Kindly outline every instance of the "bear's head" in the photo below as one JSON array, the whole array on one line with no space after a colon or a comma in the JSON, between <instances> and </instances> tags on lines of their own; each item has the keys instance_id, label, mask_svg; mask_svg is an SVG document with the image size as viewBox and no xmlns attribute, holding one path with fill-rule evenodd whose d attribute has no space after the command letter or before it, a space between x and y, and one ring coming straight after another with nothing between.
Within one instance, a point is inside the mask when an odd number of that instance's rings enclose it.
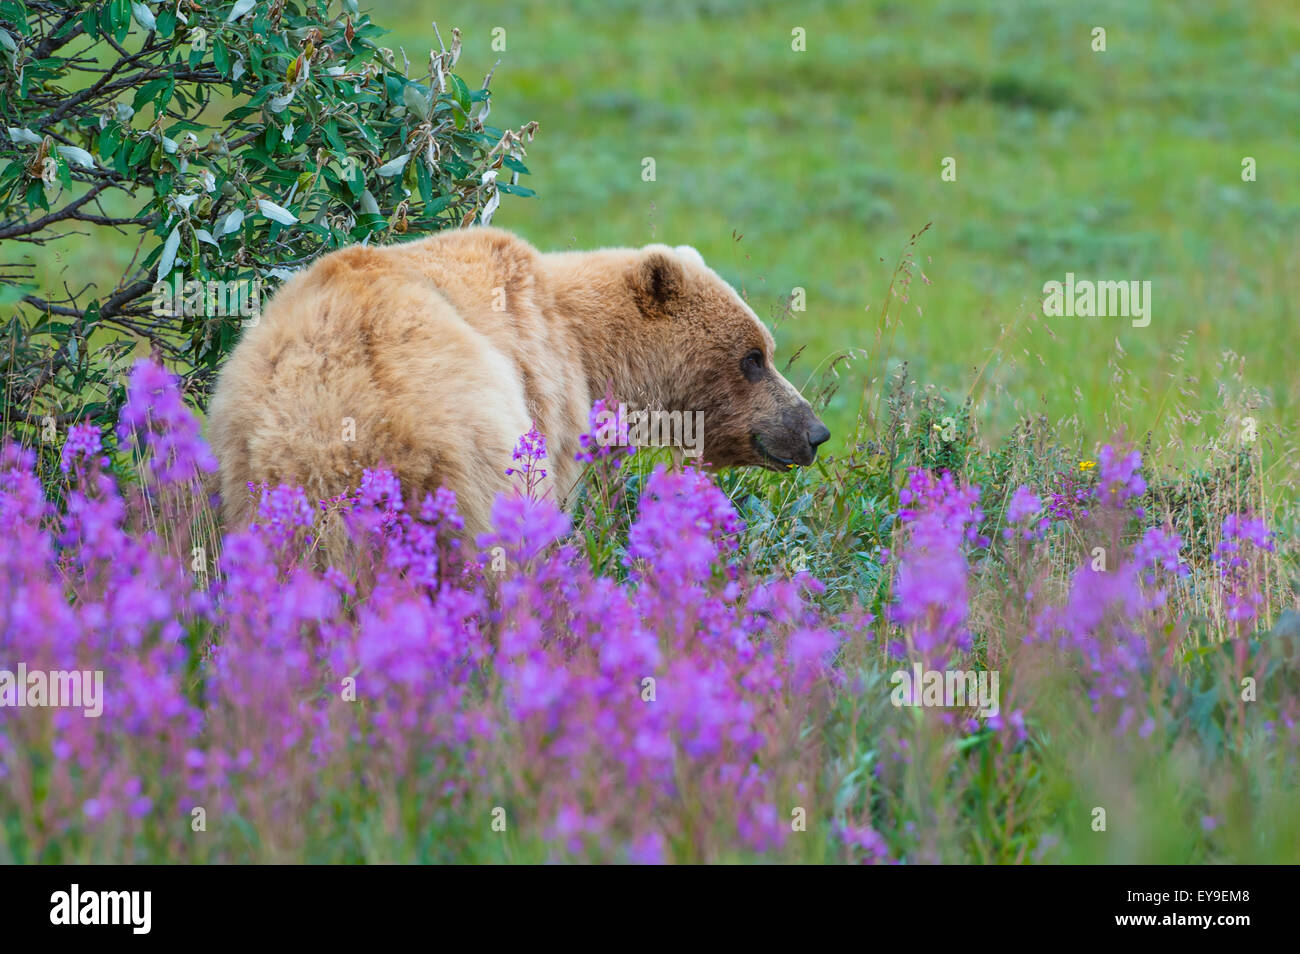
<instances>
[{"instance_id":1,"label":"bear's head","mask_svg":"<svg viewBox=\"0 0 1300 954\"><path fill-rule=\"evenodd\" d=\"M776 369L773 336L731 286L706 265L699 253L689 246L672 247L655 244L638 250L626 278L647 335L657 344L664 410L702 413L703 460L711 467L760 466L779 471L813 463L817 447L829 438L829 431L795 387Z\"/></svg>"}]
</instances>

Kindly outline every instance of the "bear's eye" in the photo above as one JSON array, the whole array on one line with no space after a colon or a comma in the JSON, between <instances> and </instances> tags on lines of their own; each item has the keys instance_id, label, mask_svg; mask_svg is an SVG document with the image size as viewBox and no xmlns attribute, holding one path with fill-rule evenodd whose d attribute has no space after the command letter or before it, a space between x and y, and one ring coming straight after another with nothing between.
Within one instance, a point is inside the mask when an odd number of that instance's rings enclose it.
<instances>
[{"instance_id":1,"label":"bear's eye","mask_svg":"<svg viewBox=\"0 0 1300 954\"><path fill-rule=\"evenodd\" d=\"M749 352L742 358L740 367L746 379L752 382L757 380L762 375L764 357L761 351L754 349Z\"/></svg>"}]
</instances>

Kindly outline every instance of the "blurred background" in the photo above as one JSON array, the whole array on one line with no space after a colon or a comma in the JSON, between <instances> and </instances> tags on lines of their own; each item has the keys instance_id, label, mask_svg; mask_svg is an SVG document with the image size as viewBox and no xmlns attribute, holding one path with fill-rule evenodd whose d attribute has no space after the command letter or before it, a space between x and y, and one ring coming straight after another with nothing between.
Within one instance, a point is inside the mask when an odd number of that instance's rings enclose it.
<instances>
[{"instance_id":1,"label":"blurred background","mask_svg":"<svg viewBox=\"0 0 1300 954\"><path fill-rule=\"evenodd\" d=\"M1078 416L1085 432L1102 438L1119 426L1136 435L1163 424L1180 379L1192 405L1214 416L1226 351L1245 358L1245 383L1261 390L1261 421L1289 421L1300 397L1295 353L1300 342L1300 7L1290 0L1239 3L827 2L750 0L537 2L486 0L454 5L395 0L370 9L414 61L454 25L465 34L459 70L469 80L494 68L494 123L504 126L535 119L542 125L527 159L537 199L504 201L495 221L547 249L661 242L694 244L775 328L781 356L803 348L794 370L798 384L819 378L836 352L872 349L891 277L911 236L930 222L913 255L932 285L916 277L890 310L902 317L888 357L959 400L972 393L986 425L1005 428L1023 410ZM1080 278L1152 281L1152 321L1142 329L1123 319L1041 318L1042 285L1069 272ZM853 420L872 360L845 366L828 416L843 429ZM787 311L794 287L806 288L806 312ZM941 181L943 157L956 159L956 181ZM1241 180L1246 156L1256 159L1256 182ZM642 181L643 158L654 157L656 181ZM1095 26L1105 28L1106 51L1092 50ZM504 28L505 52L490 48L496 27ZM792 50L796 27L805 30L806 51Z\"/></svg>"}]
</instances>

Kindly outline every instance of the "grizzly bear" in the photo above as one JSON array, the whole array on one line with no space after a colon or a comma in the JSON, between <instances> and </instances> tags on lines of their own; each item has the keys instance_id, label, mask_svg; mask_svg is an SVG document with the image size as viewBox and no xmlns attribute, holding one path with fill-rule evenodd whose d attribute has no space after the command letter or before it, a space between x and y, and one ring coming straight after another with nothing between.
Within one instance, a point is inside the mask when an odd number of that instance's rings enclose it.
<instances>
[{"instance_id":1,"label":"grizzly bear","mask_svg":"<svg viewBox=\"0 0 1300 954\"><path fill-rule=\"evenodd\" d=\"M775 368L773 337L737 293L690 248L662 245L542 254L520 238L496 228L474 226L388 247L351 247L328 254L285 284L245 334L222 369L209 410L210 440L219 461L223 510L229 527L250 517L249 484L299 484L321 499L357 489L364 469L384 465L398 477L409 500L418 501L440 485L454 490L470 538L488 529L492 500L519 480L507 475L518 439L534 425L548 440L546 491L563 503L581 475L577 455L595 399L610 395L627 406L700 413L703 463L711 467L751 465L783 470L810 463L829 433L807 402Z\"/></svg>"}]
</instances>

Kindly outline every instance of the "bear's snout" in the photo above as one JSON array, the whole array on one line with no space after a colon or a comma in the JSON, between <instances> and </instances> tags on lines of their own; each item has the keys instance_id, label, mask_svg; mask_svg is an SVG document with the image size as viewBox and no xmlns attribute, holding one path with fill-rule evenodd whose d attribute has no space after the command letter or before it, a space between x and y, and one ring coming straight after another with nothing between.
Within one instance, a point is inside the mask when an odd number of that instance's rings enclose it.
<instances>
[{"instance_id":1,"label":"bear's snout","mask_svg":"<svg viewBox=\"0 0 1300 954\"><path fill-rule=\"evenodd\" d=\"M817 416L808 402L801 398L787 419L793 453L789 454L799 466L810 466L815 459L818 447L829 439L830 431Z\"/></svg>"},{"instance_id":2,"label":"bear's snout","mask_svg":"<svg viewBox=\"0 0 1300 954\"><path fill-rule=\"evenodd\" d=\"M814 416L809 409L808 415L811 419L811 423L804 429L802 436L805 449L801 448L794 456L795 461L802 466L811 465L815 459L818 447L830 438L829 430L822 421Z\"/></svg>"},{"instance_id":3,"label":"bear's snout","mask_svg":"<svg viewBox=\"0 0 1300 954\"><path fill-rule=\"evenodd\" d=\"M770 469L784 471L796 466L807 466L813 463L818 447L830 438L829 429L813 412L810 406L804 402L788 410L780 424L765 433L762 428L754 434L752 442L758 458L757 463Z\"/></svg>"},{"instance_id":4,"label":"bear's snout","mask_svg":"<svg viewBox=\"0 0 1300 954\"><path fill-rule=\"evenodd\" d=\"M807 439L814 456L818 447L829 439L831 435L829 430L821 420L815 420L813 425L808 434Z\"/></svg>"}]
</instances>

